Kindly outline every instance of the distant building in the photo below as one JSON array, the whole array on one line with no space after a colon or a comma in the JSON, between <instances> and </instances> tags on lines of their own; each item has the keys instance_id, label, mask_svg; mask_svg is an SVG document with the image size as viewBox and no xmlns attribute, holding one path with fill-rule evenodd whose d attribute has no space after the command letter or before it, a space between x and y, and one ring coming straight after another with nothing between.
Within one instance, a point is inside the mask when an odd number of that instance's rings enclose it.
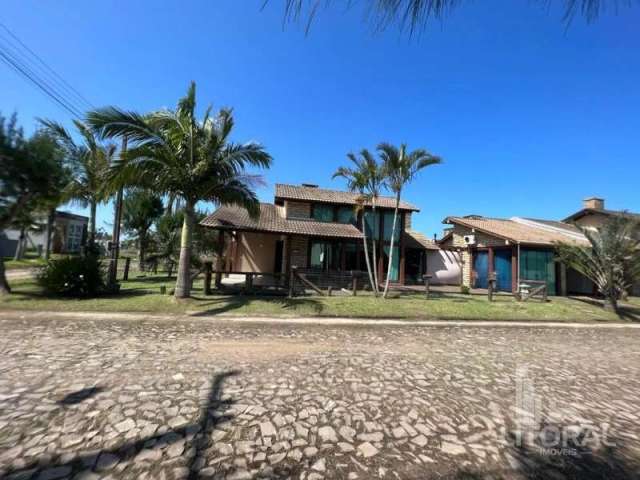
<instances>
[{"instance_id":1,"label":"distant building","mask_svg":"<svg viewBox=\"0 0 640 480\"><path fill-rule=\"evenodd\" d=\"M51 247L53 253L75 253L79 252L87 231L89 217L62 211L56 211L54 219ZM26 249L34 249L40 251L44 251L46 238L46 217L41 217L33 228L26 232L25 240L26 244ZM15 253L20 236L20 231L13 229L8 229L0 233L0 254L4 256L13 256Z\"/></svg>"}]
</instances>

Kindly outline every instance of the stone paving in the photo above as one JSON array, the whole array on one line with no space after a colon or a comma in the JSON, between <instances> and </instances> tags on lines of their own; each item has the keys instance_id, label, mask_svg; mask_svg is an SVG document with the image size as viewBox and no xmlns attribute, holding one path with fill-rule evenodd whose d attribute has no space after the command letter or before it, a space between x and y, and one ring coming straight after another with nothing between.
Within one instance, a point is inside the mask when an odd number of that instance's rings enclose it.
<instances>
[{"instance_id":1,"label":"stone paving","mask_svg":"<svg viewBox=\"0 0 640 480\"><path fill-rule=\"evenodd\" d=\"M22 318L2 312L0 322L0 478L21 479L247 479L251 478L354 479L640 478L640 330L490 327L332 326L261 324L237 324L200 319L173 321ZM539 432L559 432L557 440L573 433L567 444L541 443Z\"/></svg>"}]
</instances>

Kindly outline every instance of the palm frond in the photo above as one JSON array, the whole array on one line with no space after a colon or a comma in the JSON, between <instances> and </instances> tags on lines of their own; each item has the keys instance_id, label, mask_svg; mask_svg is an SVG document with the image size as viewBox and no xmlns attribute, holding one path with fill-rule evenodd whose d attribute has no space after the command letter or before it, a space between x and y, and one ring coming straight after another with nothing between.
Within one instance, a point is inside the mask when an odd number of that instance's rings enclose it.
<instances>
[{"instance_id":1,"label":"palm frond","mask_svg":"<svg viewBox=\"0 0 640 480\"><path fill-rule=\"evenodd\" d=\"M471 2L470 0L369 0L365 5L368 20L377 31L384 30L393 25L397 25L401 32L408 32L410 36L426 27L431 20L442 20L458 7ZM568 26L576 15L581 15L588 23L596 20L608 7L617 11L620 6L630 7L639 5L637 0L564 0L562 19ZM345 3L332 0L285 0L283 19L284 23L305 21L305 30L308 34L312 24L320 11L338 5L340 9L345 7ZM538 4L546 8L551 4L551 0L536 0ZM346 10L358 3L350 0L346 2ZM270 0L265 0L265 6Z\"/></svg>"},{"instance_id":2,"label":"palm frond","mask_svg":"<svg viewBox=\"0 0 640 480\"><path fill-rule=\"evenodd\" d=\"M94 110L87 113L87 124L96 131L101 138L121 138L125 137L130 141L135 143L165 146L164 140L160 132L152 127L153 123L148 121L145 117L136 112L125 111L115 107L105 107L105 108Z\"/></svg>"}]
</instances>

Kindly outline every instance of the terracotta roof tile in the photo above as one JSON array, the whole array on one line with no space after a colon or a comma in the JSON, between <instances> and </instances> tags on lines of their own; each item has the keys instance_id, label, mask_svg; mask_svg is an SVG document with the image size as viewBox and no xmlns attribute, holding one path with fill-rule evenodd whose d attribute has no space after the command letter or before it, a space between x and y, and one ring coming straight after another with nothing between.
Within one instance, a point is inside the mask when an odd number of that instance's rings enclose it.
<instances>
[{"instance_id":1,"label":"terracotta roof tile","mask_svg":"<svg viewBox=\"0 0 640 480\"><path fill-rule=\"evenodd\" d=\"M423 248L429 250L440 250L439 246L431 239L427 238L426 236L421 233L411 230L405 230L405 244L407 248Z\"/></svg>"},{"instance_id":2,"label":"terracotta roof tile","mask_svg":"<svg viewBox=\"0 0 640 480\"><path fill-rule=\"evenodd\" d=\"M640 220L640 213L636 213L627 211L622 211L602 209L585 208L576 212L563 220L563 222L571 222L589 214L600 214L608 216L625 216L636 219Z\"/></svg>"},{"instance_id":3,"label":"terracotta roof tile","mask_svg":"<svg viewBox=\"0 0 640 480\"><path fill-rule=\"evenodd\" d=\"M314 187L283 184L276 184L275 197L285 199L340 204L355 205L359 196L357 193L326 189ZM376 205L383 208L395 208L395 198L386 196L380 196L377 200ZM405 201L400 201L400 209L404 210L419 211L417 207Z\"/></svg>"},{"instance_id":4,"label":"terracotta roof tile","mask_svg":"<svg viewBox=\"0 0 640 480\"><path fill-rule=\"evenodd\" d=\"M362 238L361 232L354 226L349 224L332 223L301 219L285 219L284 214L284 208L276 205L261 203L260 208L260 217L256 220L252 219L244 208L232 206L222 206L213 213L202 220L199 224L209 227L236 230L244 230L291 234L339 238Z\"/></svg>"},{"instance_id":5,"label":"terracotta roof tile","mask_svg":"<svg viewBox=\"0 0 640 480\"><path fill-rule=\"evenodd\" d=\"M519 243L550 246L557 242L578 243L587 243L586 239L581 233L534 220L522 219L500 219L475 216L471 218L463 217L449 217L444 221L447 223L457 224L476 229L482 232Z\"/></svg>"}]
</instances>

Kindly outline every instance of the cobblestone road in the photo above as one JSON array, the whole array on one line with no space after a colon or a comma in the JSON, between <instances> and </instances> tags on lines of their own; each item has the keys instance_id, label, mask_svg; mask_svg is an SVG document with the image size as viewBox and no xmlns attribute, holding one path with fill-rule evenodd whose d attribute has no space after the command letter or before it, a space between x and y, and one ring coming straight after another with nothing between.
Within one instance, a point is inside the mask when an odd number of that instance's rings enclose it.
<instances>
[{"instance_id":1,"label":"cobblestone road","mask_svg":"<svg viewBox=\"0 0 640 480\"><path fill-rule=\"evenodd\" d=\"M320 479L419 478L640 478L640 330L608 329L335 326L243 324L197 319L173 322L78 319L23 319L0 313L0 478L77 479L280 478Z\"/></svg>"}]
</instances>

